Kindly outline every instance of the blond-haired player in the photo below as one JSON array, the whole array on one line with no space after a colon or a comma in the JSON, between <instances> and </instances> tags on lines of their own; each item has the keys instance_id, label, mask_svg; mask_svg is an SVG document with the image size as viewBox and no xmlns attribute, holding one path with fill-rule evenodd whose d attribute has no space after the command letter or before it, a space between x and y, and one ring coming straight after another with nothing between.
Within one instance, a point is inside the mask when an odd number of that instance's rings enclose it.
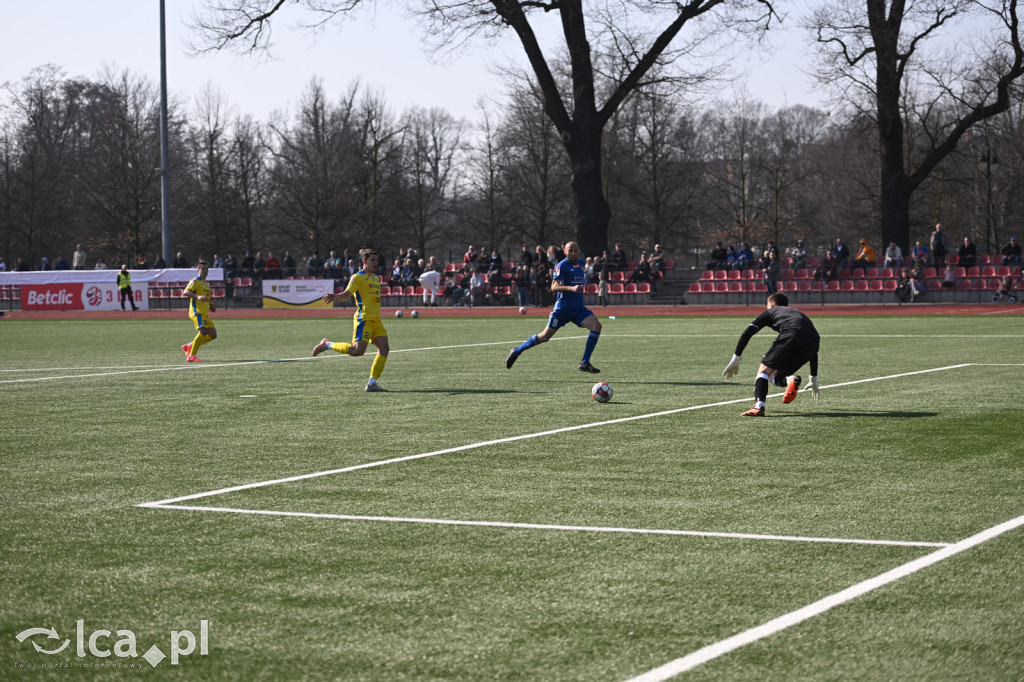
<instances>
[{"instance_id":1,"label":"blond-haired player","mask_svg":"<svg viewBox=\"0 0 1024 682\"><path fill-rule=\"evenodd\" d=\"M189 281L182 293L183 297L189 298L189 316L193 323L197 332L192 342L184 344L182 348L186 355L186 362L202 362L195 354L199 347L217 338L217 332L213 322L208 315L216 310L216 306L212 299L210 286L206 279L208 275L209 267L207 260L200 259L197 265L197 276Z\"/></svg>"},{"instance_id":2,"label":"blond-haired player","mask_svg":"<svg viewBox=\"0 0 1024 682\"><path fill-rule=\"evenodd\" d=\"M362 262L362 269L352 276L345 290L339 294L328 293L322 299L329 303L336 300L344 302L354 297L357 308L353 318L353 335L351 343L334 343L325 338L311 351L314 357L329 349L339 353L355 357L362 356L371 342L377 349L377 353L371 366L371 376L365 388L366 392L386 392L384 388L377 383L382 374L389 351L387 332L381 321L380 306L381 281L376 273L380 255L376 249L363 249L359 252Z\"/></svg>"}]
</instances>

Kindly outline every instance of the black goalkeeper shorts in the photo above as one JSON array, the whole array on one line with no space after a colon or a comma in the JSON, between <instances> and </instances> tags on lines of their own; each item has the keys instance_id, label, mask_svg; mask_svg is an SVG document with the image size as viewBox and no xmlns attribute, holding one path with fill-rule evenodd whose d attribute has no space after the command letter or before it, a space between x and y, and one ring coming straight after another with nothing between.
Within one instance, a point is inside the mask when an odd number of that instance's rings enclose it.
<instances>
[{"instance_id":1,"label":"black goalkeeper shorts","mask_svg":"<svg viewBox=\"0 0 1024 682\"><path fill-rule=\"evenodd\" d=\"M819 338L806 335L798 336L778 337L761 360L766 367L782 372L786 376L795 374L799 368L810 361L819 350Z\"/></svg>"}]
</instances>

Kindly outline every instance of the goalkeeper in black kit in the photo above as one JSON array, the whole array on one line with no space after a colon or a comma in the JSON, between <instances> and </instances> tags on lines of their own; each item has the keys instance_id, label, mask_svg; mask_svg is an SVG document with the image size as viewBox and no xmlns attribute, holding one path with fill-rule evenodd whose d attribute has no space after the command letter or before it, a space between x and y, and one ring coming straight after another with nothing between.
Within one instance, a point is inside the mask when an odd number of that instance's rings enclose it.
<instances>
[{"instance_id":1,"label":"goalkeeper in black kit","mask_svg":"<svg viewBox=\"0 0 1024 682\"><path fill-rule=\"evenodd\" d=\"M795 373L805 364L810 363L809 388L814 399L818 399L820 394L817 382L818 365L819 335L810 319L798 310L788 307L788 299L785 294L777 293L768 297L766 310L749 325L740 337L733 357L722 374L727 378L737 375L742 354L750 339L764 327L769 327L778 332L778 336L762 359L759 367L754 389L755 405L740 416L762 418L765 414L765 404L770 384L786 388L782 403L789 404L796 398L803 380Z\"/></svg>"}]
</instances>

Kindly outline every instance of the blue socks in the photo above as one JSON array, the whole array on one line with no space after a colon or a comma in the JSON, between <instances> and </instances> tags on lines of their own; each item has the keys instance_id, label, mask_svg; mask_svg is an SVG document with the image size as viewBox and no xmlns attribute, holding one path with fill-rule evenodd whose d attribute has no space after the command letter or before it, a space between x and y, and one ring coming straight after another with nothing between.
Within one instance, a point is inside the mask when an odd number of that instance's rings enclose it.
<instances>
[{"instance_id":1,"label":"blue socks","mask_svg":"<svg viewBox=\"0 0 1024 682\"><path fill-rule=\"evenodd\" d=\"M587 339L584 353L581 362L586 363L590 362L591 355L597 344L601 332L594 331L590 331Z\"/></svg>"},{"instance_id":2,"label":"blue socks","mask_svg":"<svg viewBox=\"0 0 1024 682\"><path fill-rule=\"evenodd\" d=\"M532 335L522 344L516 349L516 354L517 356L526 350L535 346L539 344L539 339L538 341L537 335Z\"/></svg>"}]
</instances>

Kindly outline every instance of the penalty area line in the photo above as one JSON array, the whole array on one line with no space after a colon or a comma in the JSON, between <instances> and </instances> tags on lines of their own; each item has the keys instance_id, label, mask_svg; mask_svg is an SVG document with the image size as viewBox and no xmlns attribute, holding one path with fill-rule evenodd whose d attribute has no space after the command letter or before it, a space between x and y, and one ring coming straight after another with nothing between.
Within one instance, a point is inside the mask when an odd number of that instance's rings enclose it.
<instances>
[{"instance_id":1,"label":"penalty area line","mask_svg":"<svg viewBox=\"0 0 1024 682\"><path fill-rule=\"evenodd\" d=\"M947 547L948 543L800 536L664 529L651 529L618 527L584 526L514 522L375 516L269 510L263 510L151 503L143 506L156 509L209 512L354 521L385 522L451 526L489 527L512 529L653 535L752 540L766 540L796 542L894 546L907 547Z\"/></svg>"},{"instance_id":2,"label":"penalty area line","mask_svg":"<svg viewBox=\"0 0 1024 682\"><path fill-rule=\"evenodd\" d=\"M705 647L628 680L626 682L661 682L693 669L707 662L747 645L782 631L868 593L956 555L1024 525L1023 515L995 526L915 560L909 562L748 630Z\"/></svg>"},{"instance_id":3,"label":"penalty area line","mask_svg":"<svg viewBox=\"0 0 1024 682\"><path fill-rule=\"evenodd\" d=\"M611 425L677 414L709 408L750 402L749 396L742 398L613 419L484 441L417 454L376 461L329 470L228 487L153 502L139 503L138 507L162 506L230 493L356 471L474 449ZM826 389L942 371L972 366L968 363L864 379L819 387ZM783 393L777 393L768 397L780 397Z\"/></svg>"}]
</instances>

